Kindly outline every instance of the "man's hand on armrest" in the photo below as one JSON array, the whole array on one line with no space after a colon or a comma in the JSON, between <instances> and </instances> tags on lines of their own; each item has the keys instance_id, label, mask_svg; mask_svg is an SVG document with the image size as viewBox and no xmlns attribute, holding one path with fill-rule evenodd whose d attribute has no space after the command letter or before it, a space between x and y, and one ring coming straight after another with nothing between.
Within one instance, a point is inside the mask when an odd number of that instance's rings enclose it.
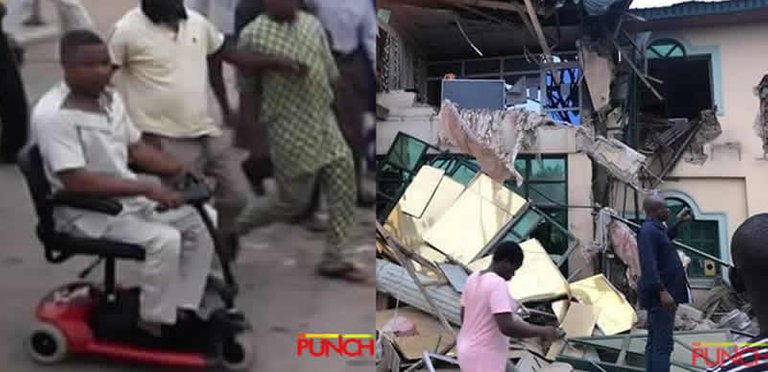
<instances>
[{"instance_id":1,"label":"man's hand on armrest","mask_svg":"<svg viewBox=\"0 0 768 372\"><path fill-rule=\"evenodd\" d=\"M130 161L135 167L139 168L143 172L166 177L170 177L177 176L185 172L181 164L152 146L142 141L138 141L128 147Z\"/></svg>"},{"instance_id":2,"label":"man's hand on armrest","mask_svg":"<svg viewBox=\"0 0 768 372\"><path fill-rule=\"evenodd\" d=\"M52 196L51 201L54 206L64 206L79 209L88 210L114 216L119 214L122 210L122 205L115 200L107 198L102 198L90 197L80 194L63 191L57 193Z\"/></svg>"},{"instance_id":3,"label":"man's hand on armrest","mask_svg":"<svg viewBox=\"0 0 768 372\"><path fill-rule=\"evenodd\" d=\"M92 197L111 198L121 197L142 196L159 203L169 208L175 208L181 205L182 201L181 194L166 187L161 185L125 179L121 179L89 172L83 169L76 169L59 172L58 174L61 179L66 192Z\"/></svg>"}]
</instances>

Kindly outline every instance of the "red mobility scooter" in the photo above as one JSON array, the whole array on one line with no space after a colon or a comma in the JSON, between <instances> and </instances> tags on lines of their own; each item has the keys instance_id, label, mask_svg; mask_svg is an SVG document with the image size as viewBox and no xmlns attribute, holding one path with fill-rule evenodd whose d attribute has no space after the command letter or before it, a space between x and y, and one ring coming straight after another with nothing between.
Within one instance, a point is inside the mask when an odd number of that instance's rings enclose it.
<instances>
[{"instance_id":1,"label":"red mobility scooter","mask_svg":"<svg viewBox=\"0 0 768 372\"><path fill-rule=\"evenodd\" d=\"M81 238L58 232L54 229L53 208L59 205L95 211L109 215L116 215L121 212L122 205L114 200L92 199L64 193L52 195L44 171L42 159L38 148L33 145L22 150L18 158L19 165L26 179L38 216L37 235L44 247L46 259L52 263L61 263L76 255L96 256L95 262L80 273L80 281L63 285L53 290L39 302L36 311L37 323L25 342L29 353L36 362L51 364L63 361L68 354L100 356L132 362L163 365L170 367L221 367L237 371L249 369L254 359L253 350L249 342L251 326L234 305L237 285L230 268L231 260L223 250L214 225L203 205L210 197L210 190L202 183L191 178L182 190L186 203L195 207L201 215L216 244L216 253L222 265L224 281L209 277L208 286L219 294L222 304L205 320L193 313L180 317L176 325L163 330L162 337L153 337L140 330L137 325L139 314L139 288L121 288L115 284L115 261L119 259L143 261L145 251L139 246L106 240ZM104 263L104 284L100 285L82 280L103 261Z\"/></svg>"}]
</instances>

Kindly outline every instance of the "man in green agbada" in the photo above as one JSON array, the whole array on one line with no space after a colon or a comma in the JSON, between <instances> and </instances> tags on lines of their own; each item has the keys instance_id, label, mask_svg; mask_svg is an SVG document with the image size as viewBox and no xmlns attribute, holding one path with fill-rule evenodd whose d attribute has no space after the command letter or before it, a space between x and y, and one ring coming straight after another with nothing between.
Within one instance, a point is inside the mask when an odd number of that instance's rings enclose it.
<instances>
[{"instance_id":1,"label":"man in green agbada","mask_svg":"<svg viewBox=\"0 0 768 372\"><path fill-rule=\"evenodd\" d=\"M269 73L241 78L240 93L255 93L262 86L262 94L241 102L241 115L258 115L266 125L271 157L275 167L274 175L278 186L278 195L273 198L262 198L246 210L238 221L238 230L244 234L254 228L278 221L290 221L304 214L310 206L314 184L319 181L328 203L330 218L327 246L317 270L320 275L355 281L365 280L364 275L345 254L343 249L347 242L350 228L353 224L357 191L351 152L340 131L332 108L335 82L339 75L325 32L318 20L308 13L299 11L297 0L265 0L266 12L248 25L240 34L239 45L240 50L276 56L293 60L300 66L298 74L283 74Z\"/></svg>"}]
</instances>

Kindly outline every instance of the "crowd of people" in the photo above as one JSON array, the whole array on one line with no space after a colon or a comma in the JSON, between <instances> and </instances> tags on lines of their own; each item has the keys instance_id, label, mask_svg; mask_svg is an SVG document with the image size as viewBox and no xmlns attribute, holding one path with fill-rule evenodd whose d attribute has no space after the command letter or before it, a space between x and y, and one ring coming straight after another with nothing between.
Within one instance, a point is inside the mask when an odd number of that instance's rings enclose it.
<instances>
[{"instance_id":1,"label":"crowd of people","mask_svg":"<svg viewBox=\"0 0 768 372\"><path fill-rule=\"evenodd\" d=\"M318 275L355 282L368 280L347 249L357 206L371 207L376 197L361 186L365 151L364 119L375 109L374 79L376 26L374 4L366 0L351 5L344 1L264 0L219 1L143 0L115 23L109 35L100 35L91 26L64 30L59 53L65 80L51 88L27 115L26 102L7 102L9 94L0 94L0 113L4 127L0 155L8 162L27 141L26 127L31 128L31 141L39 146L48 179L54 192L61 190L121 200L123 211L115 217L59 206L54 213L57 229L74 235L139 244L147 250L142 272L141 328L154 335L165 325L173 325L181 312L198 310L208 274L216 269L212 259L213 244L200 217L185 205L175 186L184 175L193 174L212 183L218 231L229 256L237 256L239 238L253 229L278 221L294 223L311 220L325 199L329 221L310 225L326 233L326 247L316 270ZM224 77L225 63L236 69L239 107L233 105ZM0 61L3 77L15 72L18 90L23 90L17 65ZM208 110L209 91L213 94L222 114L220 122ZM267 195L261 182L269 176L276 180L277 192ZM0 37L0 57L9 59L8 43ZM137 172L157 176L158 182L141 176ZM18 110L9 115L9 106Z\"/></svg>"}]
</instances>

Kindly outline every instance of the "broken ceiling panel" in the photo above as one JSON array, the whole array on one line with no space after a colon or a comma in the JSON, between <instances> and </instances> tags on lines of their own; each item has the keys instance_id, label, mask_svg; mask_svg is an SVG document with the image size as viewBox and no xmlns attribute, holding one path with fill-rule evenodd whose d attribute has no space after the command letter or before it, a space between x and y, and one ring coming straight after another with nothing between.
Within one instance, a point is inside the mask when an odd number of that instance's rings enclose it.
<instances>
[{"instance_id":1,"label":"broken ceiling panel","mask_svg":"<svg viewBox=\"0 0 768 372\"><path fill-rule=\"evenodd\" d=\"M449 177L442 177L434 192L423 211L420 218L414 217L403 212L403 199L393 209L385 223L384 228L406 247L425 256L429 259L440 261L444 261L444 257L430 248L431 249L424 249L425 245L423 235L454 202L466 187Z\"/></svg>"},{"instance_id":2,"label":"broken ceiling panel","mask_svg":"<svg viewBox=\"0 0 768 372\"><path fill-rule=\"evenodd\" d=\"M403 212L413 217L420 218L434 194L444 175L444 170L425 165L420 168L417 174L406 189L400 201Z\"/></svg>"},{"instance_id":3,"label":"broken ceiling panel","mask_svg":"<svg viewBox=\"0 0 768 372\"><path fill-rule=\"evenodd\" d=\"M484 198L492 202L497 206L501 208L511 215L516 217L527 205L527 200L518 195L505 186L493 180L485 174L479 173L475 179L470 184L467 189L479 194Z\"/></svg>"},{"instance_id":4,"label":"broken ceiling panel","mask_svg":"<svg viewBox=\"0 0 768 372\"><path fill-rule=\"evenodd\" d=\"M523 265L516 272L514 276L509 283L510 291L514 298L521 302L534 301L553 299L563 296L567 296L569 292L568 288L568 284L566 280L547 252L536 239L531 239L520 244L524 254L524 258Z\"/></svg>"},{"instance_id":5,"label":"broken ceiling panel","mask_svg":"<svg viewBox=\"0 0 768 372\"><path fill-rule=\"evenodd\" d=\"M613 335L630 330L637 320L637 316L633 307L626 299L602 274L599 274L573 283L570 286L571 293L574 298L583 303L595 306L598 310L598 316L597 325L604 335Z\"/></svg>"},{"instance_id":6,"label":"broken ceiling panel","mask_svg":"<svg viewBox=\"0 0 768 372\"><path fill-rule=\"evenodd\" d=\"M444 176L440 182L435 192L421 217L418 221L422 228L421 233L425 232L430 227L435 224L440 217L445 213L464 190L465 186L449 177Z\"/></svg>"},{"instance_id":7,"label":"broken ceiling panel","mask_svg":"<svg viewBox=\"0 0 768 372\"><path fill-rule=\"evenodd\" d=\"M520 244L524 254L523 265L515 273L509 283L510 293L514 299L521 302L549 300L569 295L568 283L549 255L536 239L532 239ZM486 256L468 265L468 268L474 272L487 269L492 260L492 256Z\"/></svg>"},{"instance_id":8,"label":"broken ceiling panel","mask_svg":"<svg viewBox=\"0 0 768 372\"><path fill-rule=\"evenodd\" d=\"M444 348L455 341L450 331L444 328L437 319L433 316L413 308L401 307L398 309L391 309L376 312L376 328L380 330L396 316L405 318L415 326L415 335L398 337L393 334L388 334L389 338L395 342L395 346L403 355L406 360L417 360L421 358L425 350L433 351Z\"/></svg>"},{"instance_id":9,"label":"broken ceiling panel","mask_svg":"<svg viewBox=\"0 0 768 372\"><path fill-rule=\"evenodd\" d=\"M424 235L424 240L438 250L465 265L473 261L476 257L513 217L510 213L475 192L468 190L463 192L453 204Z\"/></svg>"},{"instance_id":10,"label":"broken ceiling panel","mask_svg":"<svg viewBox=\"0 0 768 372\"><path fill-rule=\"evenodd\" d=\"M569 305L568 310L560 327L565 331L567 337L583 337L592 335L598 316L599 309L593 306L574 302ZM556 340L551 346L546 357L550 360L554 360L559 353L575 357L583 357L583 352L576 348L569 345L562 350L565 345L564 340Z\"/></svg>"}]
</instances>

